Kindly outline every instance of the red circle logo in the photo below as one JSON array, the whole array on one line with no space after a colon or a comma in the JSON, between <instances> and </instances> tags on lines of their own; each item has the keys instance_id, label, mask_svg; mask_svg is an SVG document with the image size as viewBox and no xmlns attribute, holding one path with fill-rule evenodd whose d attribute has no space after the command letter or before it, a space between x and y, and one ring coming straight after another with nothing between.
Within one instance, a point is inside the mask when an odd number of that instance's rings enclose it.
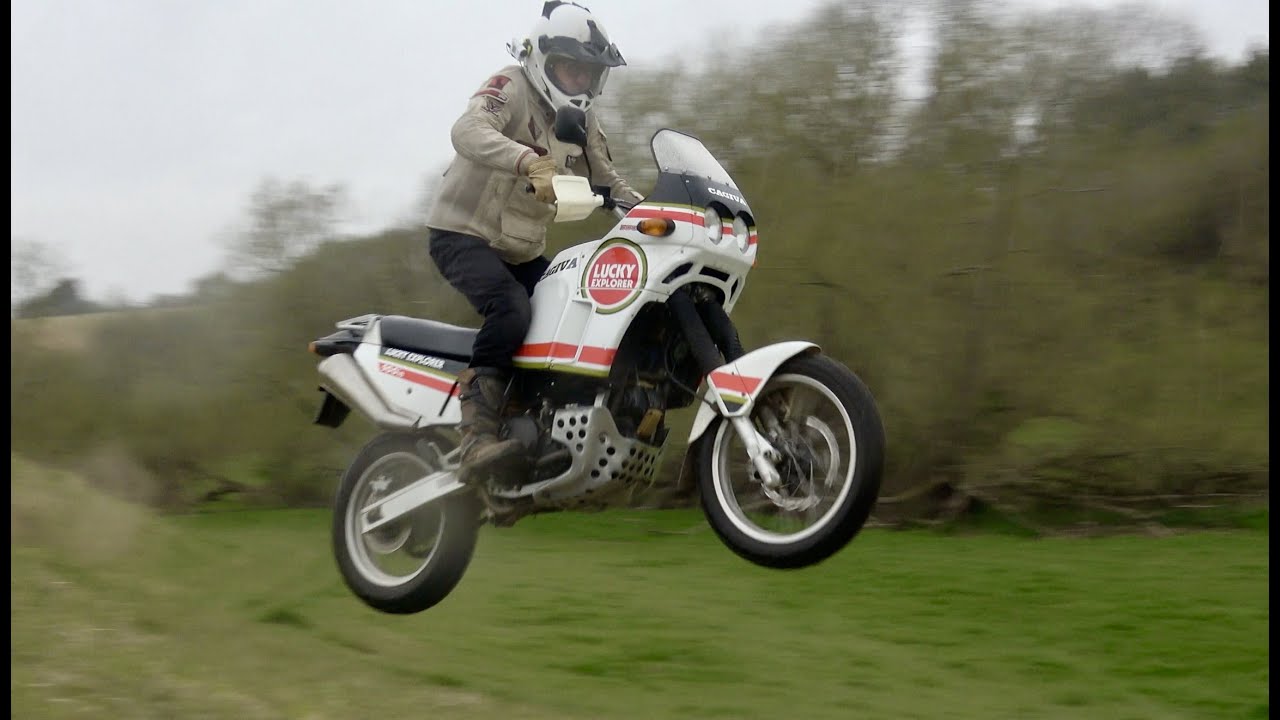
<instances>
[{"instance_id":1,"label":"red circle logo","mask_svg":"<svg viewBox=\"0 0 1280 720\"><path fill-rule=\"evenodd\" d=\"M586 292L598 305L605 306L617 305L627 300L643 284L644 266L638 251L627 245L615 245L598 254L585 272L584 283Z\"/></svg>"}]
</instances>

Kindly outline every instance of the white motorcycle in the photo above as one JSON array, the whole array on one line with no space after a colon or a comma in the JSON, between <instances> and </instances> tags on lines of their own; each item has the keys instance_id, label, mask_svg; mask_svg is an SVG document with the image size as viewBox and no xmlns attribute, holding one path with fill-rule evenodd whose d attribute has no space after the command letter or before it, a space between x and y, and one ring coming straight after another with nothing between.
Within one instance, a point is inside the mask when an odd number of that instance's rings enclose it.
<instances>
[{"instance_id":1,"label":"white motorcycle","mask_svg":"<svg viewBox=\"0 0 1280 720\"><path fill-rule=\"evenodd\" d=\"M798 568L818 563L844 547L862 528L877 498L883 469L884 431L872 394L854 373L807 341L787 341L745 352L728 316L740 298L758 249L754 215L736 184L699 139L665 128L650 141L660 174L650 195L631 208L577 176L554 177L557 222L581 220L598 208L611 209L620 220L604 238L567 248L555 257L532 295L532 323L507 392L503 437L520 439L528 457L467 485L458 482L458 374L467 366L477 330L396 315L366 315L337 323L338 332L314 341L324 398L315 422L336 428L353 407L383 431L363 448L343 475L335 500L332 534L337 564L348 587L369 606L388 613L416 613L437 604L458 584L470 561L482 523L506 526L531 513L616 507L655 482L668 435L668 412L697 404L688 444L701 506L712 528L729 548L752 563L775 568ZM562 111L555 122L559 140L581 146L586 139L581 111Z\"/></svg>"}]
</instances>

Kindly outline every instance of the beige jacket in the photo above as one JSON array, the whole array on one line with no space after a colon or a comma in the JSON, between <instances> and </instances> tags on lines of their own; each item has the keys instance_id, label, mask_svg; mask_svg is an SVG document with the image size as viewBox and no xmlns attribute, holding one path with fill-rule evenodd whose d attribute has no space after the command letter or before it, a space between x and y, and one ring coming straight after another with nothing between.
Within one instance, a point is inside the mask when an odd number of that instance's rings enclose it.
<instances>
[{"instance_id":1,"label":"beige jacket","mask_svg":"<svg viewBox=\"0 0 1280 720\"><path fill-rule=\"evenodd\" d=\"M555 215L555 206L537 201L527 189L526 167L534 157L549 154L557 159L557 173L588 176L587 163L581 158L582 148L555 140L552 129L555 114L539 96L519 65L508 66L490 78L471 98L463 115L452 125L451 140L457 154L446 171L426 223L430 228L483 237L507 263L520 264L544 254L546 227ZM635 202L641 198L615 171L607 147L606 138L593 111L587 111L588 144L586 151L593 173L589 178L593 184L610 186L613 197Z\"/></svg>"}]
</instances>

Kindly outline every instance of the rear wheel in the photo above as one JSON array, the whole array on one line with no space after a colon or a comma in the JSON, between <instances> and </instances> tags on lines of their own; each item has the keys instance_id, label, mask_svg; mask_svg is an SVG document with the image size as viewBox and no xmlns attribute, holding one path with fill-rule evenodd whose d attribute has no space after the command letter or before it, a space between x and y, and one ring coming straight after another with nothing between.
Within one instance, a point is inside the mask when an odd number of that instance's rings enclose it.
<instances>
[{"instance_id":1,"label":"rear wheel","mask_svg":"<svg viewBox=\"0 0 1280 720\"><path fill-rule=\"evenodd\" d=\"M470 490L441 498L372 531L362 533L359 520L362 509L422 477L441 470L438 456L426 446L421 436L390 433L376 437L362 449L343 476L335 502L332 529L333 548L339 569L349 589L370 607L392 614L417 613L441 602L458 583L469 564L476 543L481 517L481 505ZM442 452L442 438L433 438Z\"/></svg>"},{"instance_id":2,"label":"rear wheel","mask_svg":"<svg viewBox=\"0 0 1280 720\"><path fill-rule=\"evenodd\" d=\"M698 483L702 507L714 531L729 548L749 561L772 568L800 568L820 562L844 547L861 530L877 498L883 469L884 432L873 397L858 377L843 365L822 355L804 355L789 360L771 377L751 408L751 424L770 442L780 455L775 464L781 480L777 487L765 487L733 425L722 417L709 427L698 448Z\"/></svg>"}]
</instances>

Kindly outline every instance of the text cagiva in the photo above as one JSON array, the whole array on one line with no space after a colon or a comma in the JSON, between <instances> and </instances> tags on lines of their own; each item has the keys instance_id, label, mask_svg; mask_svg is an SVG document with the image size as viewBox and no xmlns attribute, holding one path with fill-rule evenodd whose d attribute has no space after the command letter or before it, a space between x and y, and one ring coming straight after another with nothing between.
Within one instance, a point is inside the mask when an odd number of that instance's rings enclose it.
<instances>
[{"instance_id":1,"label":"text cagiva","mask_svg":"<svg viewBox=\"0 0 1280 720\"><path fill-rule=\"evenodd\" d=\"M708 187L707 190L713 195L730 200L742 205L746 204L744 199L740 196L725 192L712 187Z\"/></svg>"},{"instance_id":2,"label":"text cagiva","mask_svg":"<svg viewBox=\"0 0 1280 720\"><path fill-rule=\"evenodd\" d=\"M540 279L544 279L563 270L575 268L578 266L578 257L574 257L567 260L562 261L551 266L543 273Z\"/></svg>"}]
</instances>

